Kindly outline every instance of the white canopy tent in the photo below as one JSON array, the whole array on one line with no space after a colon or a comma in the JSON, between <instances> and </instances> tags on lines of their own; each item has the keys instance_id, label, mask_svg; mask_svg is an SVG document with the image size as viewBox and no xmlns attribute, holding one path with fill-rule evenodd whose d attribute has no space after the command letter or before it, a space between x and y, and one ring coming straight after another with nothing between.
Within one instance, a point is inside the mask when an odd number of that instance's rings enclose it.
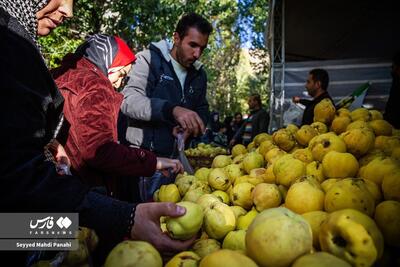
<instances>
[{"instance_id":1,"label":"white canopy tent","mask_svg":"<svg viewBox=\"0 0 400 267\"><path fill-rule=\"evenodd\" d=\"M292 96L302 96L306 94L304 85L309 71L314 68L323 68L327 70L330 76L330 84L328 90L334 100L338 100L348 95L362 84L370 82L371 86L368 90L363 104L380 110L384 109L391 83L391 58L400 47L400 35L394 32L400 28L395 26L395 6L394 0L373 1L369 0L326 0L322 1L314 0L271 0L269 8L268 39L267 37L271 60L270 85L271 89L270 106L271 117L270 132L285 125L284 115L290 104Z\"/></svg>"}]
</instances>

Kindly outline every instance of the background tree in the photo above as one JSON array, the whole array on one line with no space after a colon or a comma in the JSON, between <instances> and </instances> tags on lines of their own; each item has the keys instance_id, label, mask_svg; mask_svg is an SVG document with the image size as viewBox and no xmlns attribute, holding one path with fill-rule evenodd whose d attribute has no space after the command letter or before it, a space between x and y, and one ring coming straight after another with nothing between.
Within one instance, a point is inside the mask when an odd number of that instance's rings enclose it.
<instances>
[{"instance_id":1,"label":"background tree","mask_svg":"<svg viewBox=\"0 0 400 267\"><path fill-rule=\"evenodd\" d=\"M64 55L75 50L87 35L100 32L108 34L118 35L128 42L135 53L147 47L151 42L163 39L171 39L176 24L182 14L186 12L196 12L206 17L212 24L215 30L209 41L209 45L202 58L208 77L208 96L210 104L212 110L218 110L223 116L238 111L243 112L246 108L245 102L250 93L257 92L261 94L264 99L268 99L268 92L266 88L268 76L268 65L266 49L264 42L265 38L266 21L268 13L268 5L267 0L222 0L218 1L210 0L120 0L82 0L75 1L74 12L74 17L58 28L49 36L40 39L40 44L50 68L57 66ZM239 71L240 59L244 49L248 55L247 59L251 67L244 71Z\"/></svg>"}]
</instances>

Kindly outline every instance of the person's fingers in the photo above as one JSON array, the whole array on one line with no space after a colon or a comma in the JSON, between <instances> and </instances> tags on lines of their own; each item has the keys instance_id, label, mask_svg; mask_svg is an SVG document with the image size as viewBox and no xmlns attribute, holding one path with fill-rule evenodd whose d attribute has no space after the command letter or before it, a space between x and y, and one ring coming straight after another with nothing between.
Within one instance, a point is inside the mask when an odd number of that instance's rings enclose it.
<instances>
[{"instance_id":1,"label":"person's fingers","mask_svg":"<svg viewBox=\"0 0 400 267\"><path fill-rule=\"evenodd\" d=\"M156 219L154 218L159 218L162 216L178 217L183 215L186 213L186 209L184 207L174 204L176 203L170 202L159 202L157 203L146 203L147 205L151 205L154 207L148 207L149 211L151 211L151 218Z\"/></svg>"},{"instance_id":2,"label":"person's fingers","mask_svg":"<svg viewBox=\"0 0 400 267\"><path fill-rule=\"evenodd\" d=\"M156 245L160 251L169 252L183 251L186 250L193 244L197 237L195 236L188 240L180 241L182 240L175 240L171 239L168 234L164 233L160 237L157 241Z\"/></svg>"},{"instance_id":3,"label":"person's fingers","mask_svg":"<svg viewBox=\"0 0 400 267\"><path fill-rule=\"evenodd\" d=\"M189 131L193 131L195 127L194 122L194 120L190 114L188 117L187 115L186 125L187 123L187 128Z\"/></svg>"},{"instance_id":4,"label":"person's fingers","mask_svg":"<svg viewBox=\"0 0 400 267\"><path fill-rule=\"evenodd\" d=\"M202 120L198 115L196 112L196 116L195 118L198 126L201 133L204 133L205 130L205 126Z\"/></svg>"},{"instance_id":5,"label":"person's fingers","mask_svg":"<svg viewBox=\"0 0 400 267\"><path fill-rule=\"evenodd\" d=\"M176 162L175 164L174 173L182 173L183 171L183 166L180 162Z\"/></svg>"},{"instance_id":6,"label":"person's fingers","mask_svg":"<svg viewBox=\"0 0 400 267\"><path fill-rule=\"evenodd\" d=\"M184 172L184 168L182 163L180 162L178 162L178 168L177 173L180 172L178 173L183 173Z\"/></svg>"},{"instance_id":7,"label":"person's fingers","mask_svg":"<svg viewBox=\"0 0 400 267\"><path fill-rule=\"evenodd\" d=\"M187 123L186 122L183 118L178 118L177 121L183 129L187 129L188 127Z\"/></svg>"}]
</instances>

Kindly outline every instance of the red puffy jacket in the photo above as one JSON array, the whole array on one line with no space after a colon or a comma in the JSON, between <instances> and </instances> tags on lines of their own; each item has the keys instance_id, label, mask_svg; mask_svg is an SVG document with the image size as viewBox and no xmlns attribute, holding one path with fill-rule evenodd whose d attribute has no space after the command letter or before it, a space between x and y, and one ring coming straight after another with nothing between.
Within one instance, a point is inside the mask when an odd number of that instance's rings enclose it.
<instances>
[{"instance_id":1,"label":"red puffy jacket","mask_svg":"<svg viewBox=\"0 0 400 267\"><path fill-rule=\"evenodd\" d=\"M151 176L156 170L156 156L151 152L141 149L128 147L117 143L117 121L121 103L123 98L122 94L115 91L107 77L92 63L84 58L77 59L74 55L69 55L63 61L62 66L52 71L53 75L60 90L65 99L64 108L65 119L70 123L69 132L65 147L66 152L70 158L73 170L86 182L91 186L106 185L112 192L114 183L109 179L116 176Z\"/></svg>"}]
</instances>

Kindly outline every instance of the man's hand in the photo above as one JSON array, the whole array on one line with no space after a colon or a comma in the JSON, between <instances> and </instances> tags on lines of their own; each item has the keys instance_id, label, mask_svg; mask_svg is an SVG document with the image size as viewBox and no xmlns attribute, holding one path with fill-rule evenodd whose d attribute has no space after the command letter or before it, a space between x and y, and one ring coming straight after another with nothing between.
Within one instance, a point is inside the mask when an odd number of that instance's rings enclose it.
<instances>
[{"instance_id":1,"label":"man's hand","mask_svg":"<svg viewBox=\"0 0 400 267\"><path fill-rule=\"evenodd\" d=\"M184 130L188 130L191 133L196 137L200 134L201 134L205 131L205 127L203 122L202 120L197 113L191 110L178 106L177 106L173 109L172 113L175 119L180 125Z\"/></svg>"},{"instance_id":2,"label":"man's hand","mask_svg":"<svg viewBox=\"0 0 400 267\"><path fill-rule=\"evenodd\" d=\"M162 202L156 203L146 203L138 204L136 208L134 220L134 224L131 231L131 238L135 240L140 240L150 242L159 252L177 252L187 250L192 245L196 238L196 236L186 241L174 240L169 237L168 234L162 232L160 226L160 216L178 217L184 215L186 211L186 209L171 202Z\"/></svg>"},{"instance_id":3,"label":"man's hand","mask_svg":"<svg viewBox=\"0 0 400 267\"><path fill-rule=\"evenodd\" d=\"M293 102L295 103L299 103L300 101L300 97L296 96L295 95L292 99Z\"/></svg>"},{"instance_id":4,"label":"man's hand","mask_svg":"<svg viewBox=\"0 0 400 267\"><path fill-rule=\"evenodd\" d=\"M158 170L164 170L169 168L173 170L171 171L174 173L183 173L184 168L183 167L182 163L179 160L166 158L161 157L157 157L157 161L156 168Z\"/></svg>"},{"instance_id":5,"label":"man's hand","mask_svg":"<svg viewBox=\"0 0 400 267\"><path fill-rule=\"evenodd\" d=\"M174 127L172 133L175 138L177 138L179 132L183 132L183 136L185 142L190 135L191 135L191 133L188 129L184 130L183 128L178 125Z\"/></svg>"}]
</instances>

